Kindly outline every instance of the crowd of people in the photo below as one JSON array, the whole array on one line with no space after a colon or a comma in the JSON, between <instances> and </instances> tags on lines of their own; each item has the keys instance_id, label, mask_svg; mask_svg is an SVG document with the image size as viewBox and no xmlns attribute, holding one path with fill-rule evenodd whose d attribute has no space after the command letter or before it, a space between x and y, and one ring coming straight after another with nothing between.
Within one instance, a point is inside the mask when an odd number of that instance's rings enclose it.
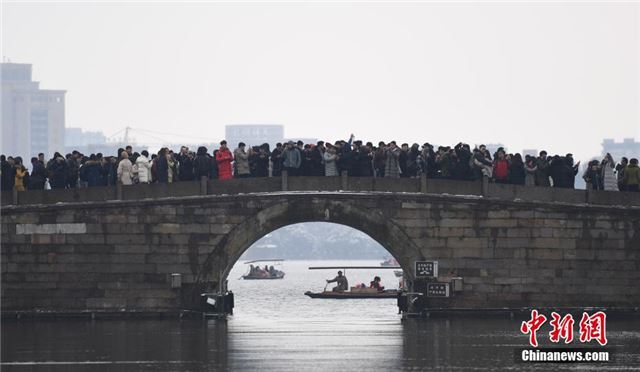
<instances>
[{"instance_id":1,"label":"crowd of people","mask_svg":"<svg viewBox=\"0 0 640 372\"><path fill-rule=\"evenodd\" d=\"M285 170L289 176L337 176L345 172L351 177L415 178L425 174L429 178L475 180L485 177L496 183L567 188L573 188L580 162L575 163L572 154L548 156L545 150L534 156L508 153L501 147L492 155L483 144L473 148L462 142L454 146L433 146L429 143L398 146L395 141L374 143L356 140L352 134L348 140L340 140L333 143L320 141L315 144L305 144L301 141L279 143L272 150L268 144L248 147L242 142L232 152L225 140L212 152L202 145L195 153L183 145L177 153L165 147L150 155L147 149L137 152L130 146L118 150L116 156L105 156L101 153L86 155L75 151L65 156L57 152L48 161L42 153L30 159L30 170L20 157L1 156L1 191L19 190L58 189L114 185L118 183L125 185L151 183L168 183L199 180L203 177L224 180L234 178L259 177L279 177ZM637 158L622 158L618 164L608 153L601 161L592 160L582 175L589 188L603 190L639 191L640 171Z\"/></svg>"},{"instance_id":2,"label":"crowd of people","mask_svg":"<svg viewBox=\"0 0 640 372\"><path fill-rule=\"evenodd\" d=\"M249 273L245 276L249 278L263 279L276 278L280 278L284 276L284 274L282 271L278 270L272 265L271 266L265 265L263 269L258 265L250 265Z\"/></svg>"}]
</instances>

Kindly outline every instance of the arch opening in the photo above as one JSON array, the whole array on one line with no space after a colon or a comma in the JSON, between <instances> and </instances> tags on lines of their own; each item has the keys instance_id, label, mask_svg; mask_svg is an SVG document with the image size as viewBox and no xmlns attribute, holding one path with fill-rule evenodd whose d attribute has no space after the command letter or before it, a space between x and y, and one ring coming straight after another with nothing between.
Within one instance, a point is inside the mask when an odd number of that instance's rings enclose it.
<instances>
[{"instance_id":1,"label":"arch opening","mask_svg":"<svg viewBox=\"0 0 640 372\"><path fill-rule=\"evenodd\" d=\"M410 267L415 260L423 260L424 256L419 248L403 229L399 226L382 210L375 210L361 206L352 201L317 199L310 197L297 199L270 206L247 218L224 237L212 251L210 265L220 289L227 278L233 266L249 248L261 238L281 228L291 225L308 222L325 222L343 225L359 231L365 234L389 252L389 255L395 258L404 271L407 279L412 280L414 275Z\"/></svg>"},{"instance_id":2,"label":"arch opening","mask_svg":"<svg viewBox=\"0 0 640 372\"><path fill-rule=\"evenodd\" d=\"M288 225L277 229L260 238L244 251L229 271L226 288L235 294L236 315L277 318L281 314L290 314L296 311L300 317L310 317L316 319L326 319L321 312L331 313L349 318L356 318L363 314L376 318L388 317L396 312L396 298L361 300L334 300L327 303L321 299L312 299L304 295L306 291L316 292L331 291L337 283L326 283L326 279L333 279L341 269L348 281L349 288L362 285L368 288L376 276L381 279L381 283L386 289L397 290L403 281L401 269L382 266L383 261L395 258L392 253L377 241L363 232L348 226L331 222L307 222ZM261 267L260 273L266 276L273 267L272 273L283 271L284 277L280 279L249 280L243 277L248 274L250 266ZM309 267L335 267L335 269L309 270ZM372 269L356 269L351 267L375 267ZM285 259L278 265L276 259Z\"/></svg>"}]
</instances>

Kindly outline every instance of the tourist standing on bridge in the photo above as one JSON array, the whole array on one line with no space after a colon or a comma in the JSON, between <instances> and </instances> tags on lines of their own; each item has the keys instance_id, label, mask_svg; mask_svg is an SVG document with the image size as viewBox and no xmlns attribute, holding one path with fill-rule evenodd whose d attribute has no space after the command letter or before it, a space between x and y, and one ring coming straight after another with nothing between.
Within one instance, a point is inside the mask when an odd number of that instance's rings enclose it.
<instances>
[{"instance_id":1,"label":"tourist standing on bridge","mask_svg":"<svg viewBox=\"0 0 640 372\"><path fill-rule=\"evenodd\" d=\"M541 151L537 160L536 165L537 169L536 176L536 186L548 187L550 186L549 175L549 162L547 158L547 151Z\"/></svg>"},{"instance_id":2,"label":"tourist standing on bridge","mask_svg":"<svg viewBox=\"0 0 640 372\"><path fill-rule=\"evenodd\" d=\"M509 162L506 157L504 150L498 150L496 159L494 161L493 170L493 174L495 183L501 183L505 184L508 183L509 171L508 173L509 167Z\"/></svg>"},{"instance_id":3,"label":"tourist standing on bridge","mask_svg":"<svg viewBox=\"0 0 640 372\"><path fill-rule=\"evenodd\" d=\"M471 171L471 160L472 154L470 150L470 146L468 144L464 144L460 142L454 148L454 150L457 160L454 167L453 172L454 179L463 180L469 180L472 178Z\"/></svg>"},{"instance_id":4,"label":"tourist standing on bridge","mask_svg":"<svg viewBox=\"0 0 640 372\"><path fill-rule=\"evenodd\" d=\"M154 164L152 164L152 170L155 165L155 174L154 179L157 179L157 183L169 183L168 177L169 167L167 157L167 152L168 152L166 148L161 148L158 153L156 159L154 160Z\"/></svg>"},{"instance_id":5,"label":"tourist standing on bridge","mask_svg":"<svg viewBox=\"0 0 640 372\"><path fill-rule=\"evenodd\" d=\"M212 165L212 161L208 154L207 148L203 146L199 146L197 150L196 156L193 163L194 167L194 175L196 180L200 181L202 177L206 177L207 179L211 178Z\"/></svg>"},{"instance_id":6,"label":"tourist standing on bridge","mask_svg":"<svg viewBox=\"0 0 640 372\"><path fill-rule=\"evenodd\" d=\"M627 166L626 166L624 174L624 182L626 191L638 192L640 183L640 169L638 166L638 158L632 158Z\"/></svg>"},{"instance_id":7,"label":"tourist standing on bridge","mask_svg":"<svg viewBox=\"0 0 640 372\"><path fill-rule=\"evenodd\" d=\"M483 177L491 178L493 174L493 164L489 153L485 145L481 145L476 149L474 149L473 159L474 169L476 172L476 177L473 178L479 179Z\"/></svg>"},{"instance_id":8,"label":"tourist standing on bridge","mask_svg":"<svg viewBox=\"0 0 640 372\"><path fill-rule=\"evenodd\" d=\"M46 171L43 164L35 157L31 158L32 170L29 179L28 186L27 184L29 190L43 190L46 178Z\"/></svg>"},{"instance_id":9,"label":"tourist standing on bridge","mask_svg":"<svg viewBox=\"0 0 640 372\"><path fill-rule=\"evenodd\" d=\"M249 154L245 150L246 145L242 142L240 142L237 149L234 150L235 168L236 173L235 176L237 178L247 178L251 176L250 172L249 161Z\"/></svg>"},{"instance_id":10,"label":"tourist standing on bridge","mask_svg":"<svg viewBox=\"0 0 640 372\"><path fill-rule=\"evenodd\" d=\"M603 159L601 163L602 181L604 188L604 190L611 191L617 191L618 189L616 176L614 172L615 166L615 162L610 153L607 153Z\"/></svg>"},{"instance_id":11,"label":"tourist standing on bridge","mask_svg":"<svg viewBox=\"0 0 640 372\"><path fill-rule=\"evenodd\" d=\"M323 158L325 166L325 176L338 176L337 163L338 156L336 154L336 150L334 146L327 142L327 147L325 153L323 154Z\"/></svg>"},{"instance_id":12,"label":"tourist standing on bridge","mask_svg":"<svg viewBox=\"0 0 640 372\"><path fill-rule=\"evenodd\" d=\"M317 141L316 145L312 145L309 149L308 153L309 171L309 176L324 176L325 170L323 165L324 145L324 141Z\"/></svg>"},{"instance_id":13,"label":"tourist standing on bridge","mask_svg":"<svg viewBox=\"0 0 640 372\"><path fill-rule=\"evenodd\" d=\"M357 141L358 143L358 149L354 152L353 163L354 175L361 177L372 177L374 173L373 166L373 153L371 152L372 146L371 141L364 145L362 145L361 141Z\"/></svg>"},{"instance_id":14,"label":"tourist standing on bridge","mask_svg":"<svg viewBox=\"0 0 640 372\"><path fill-rule=\"evenodd\" d=\"M628 160L626 157L622 157L620 163L616 165L617 180L618 186L618 190L623 191L625 191L624 174L625 169L628 164Z\"/></svg>"},{"instance_id":15,"label":"tourist standing on bridge","mask_svg":"<svg viewBox=\"0 0 640 372\"><path fill-rule=\"evenodd\" d=\"M425 174L429 178L437 178L437 167L435 163L436 155L431 144L427 143L423 143L422 149L419 160L421 172Z\"/></svg>"},{"instance_id":16,"label":"tourist standing on bridge","mask_svg":"<svg viewBox=\"0 0 640 372\"><path fill-rule=\"evenodd\" d=\"M185 146L182 146L178 155L177 160L179 164L178 170L179 172L178 177L180 181L194 181L194 160L193 153L189 152L189 148Z\"/></svg>"},{"instance_id":17,"label":"tourist standing on bridge","mask_svg":"<svg viewBox=\"0 0 640 372\"><path fill-rule=\"evenodd\" d=\"M232 170L232 164L231 164L234 159L232 154L227 146L227 142L224 140L220 142L220 147L216 153L216 160L218 167L218 178L222 180L233 179Z\"/></svg>"},{"instance_id":18,"label":"tourist standing on bridge","mask_svg":"<svg viewBox=\"0 0 640 372\"><path fill-rule=\"evenodd\" d=\"M271 153L270 159L272 164L272 177L280 177L283 167L283 153L284 151L282 143L277 143L275 149Z\"/></svg>"},{"instance_id":19,"label":"tourist standing on bridge","mask_svg":"<svg viewBox=\"0 0 640 372\"><path fill-rule=\"evenodd\" d=\"M56 152L53 158L49 161L48 165L49 177L51 189L63 189L66 187L67 175L67 164L65 159L60 153Z\"/></svg>"},{"instance_id":20,"label":"tourist standing on bridge","mask_svg":"<svg viewBox=\"0 0 640 372\"><path fill-rule=\"evenodd\" d=\"M123 185L129 185L133 184L133 167L131 162L129 158L128 152L124 151L121 154L121 159L118 165L117 172L118 181Z\"/></svg>"},{"instance_id":21,"label":"tourist standing on bridge","mask_svg":"<svg viewBox=\"0 0 640 372\"><path fill-rule=\"evenodd\" d=\"M15 169L11 163L4 155L0 155L1 171L1 177L0 175L1 181L1 190L6 192L13 190L15 182Z\"/></svg>"},{"instance_id":22,"label":"tourist standing on bridge","mask_svg":"<svg viewBox=\"0 0 640 372\"><path fill-rule=\"evenodd\" d=\"M139 183L150 183L151 179L151 166L150 162L148 158L148 152L145 150L143 150L140 155L136 158L135 163L134 170L137 174Z\"/></svg>"},{"instance_id":23,"label":"tourist standing on bridge","mask_svg":"<svg viewBox=\"0 0 640 372\"><path fill-rule=\"evenodd\" d=\"M297 176L299 169L301 165L301 153L295 146L293 141L289 141L287 144L283 154L283 166L290 176Z\"/></svg>"},{"instance_id":24,"label":"tourist standing on bridge","mask_svg":"<svg viewBox=\"0 0 640 372\"><path fill-rule=\"evenodd\" d=\"M521 155L517 153L510 158L509 173L509 183L519 185L524 185L526 176L525 171L524 163L523 163Z\"/></svg>"},{"instance_id":25,"label":"tourist standing on bridge","mask_svg":"<svg viewBox=\"0 0 640 372\"><path fill-rule=\"evenodd\" d=\"M388 178L399 178L400 174L399 161L401 150L397 146L395 141L391 141L385 151L385 167L384 176Z\"/></svg>"},{"instance_id":26,"label":"tourist standing on bridge","mask_svg":"<svg viewBox=\"0 0 640 372\"><path fill-rule=\"evenodd\" d=\"M82 182L86 183L87 187L94 187L103 185L102 174L103 176L103 168L101 164L96 160L96 156L94 154L90 154L89 160L85 161L80 168L79 173L79 177Z\"/></svg>"},{"instance_id":27,"label":"tourist standing on bridge","mask_svg":"<svg viewBox=\"0 0 640 372\"><path fill-rule=\"evenodd\" d=\"M400 154L398 159L398 163L400 171L400 177L404 178L408 176L407 167L408 155L409 147L407 143L403 143L400 148Z\"/></svg>"},{"instance_id":28,"label":"tourist standing on bridge","mask_svg":"<svg viewBox=\"0 0 640 372\"><path fill-rule=\"evenodd\" d=\"M66 182L67 184L67 188L76 188L78 183L79 159L79 152L74 150L71 154L67 154L66 158L67 168L67 178Z\"/></svg>"},{"instance_id":29,"label":"tourist standing on bridge","mask_svg":"<svg viewBox=\"0 0 640 372\"><path fill-rule=\"evenodd\" d=\"M602 186L601 171L600 166L598 160L594 160L589 162L588 166L585 170L582 176L586 183L588 189L597 190L602 190Z\"/></svg>"},{"instance_id":30,"label":"tourist standing on bridge","mask_svg":"<svg viewBox=\"0 0 640 372\"><path fill-rule=\"evenodd\" d=\"M386 144L384 142L380 141L377 148L374 151L373 160L374 166L375 176L380 178L384 177L385 171L385 166L386 156L385 152L386 148Z\"/></svg>"},{"instance_id":31,"label":"tourist standing on bridge","mask_svg":"<svg viewBox=\"0 0 640 372\"><path fill-rule=\"evenodd\" d=\"M257 150L256 159L256 177L269 177L269 145L266 143L262 144Z\"/></svg>"},{"instance_id":32,"label":"tourist standing on bridge","mask_svg":"<svg viewBox=\"0 0 640 372\"><path fill-rule=\"evenodd\" d=\"M27 169L23 166L21 157L16 157L15 160L15 167L14 165L15 170L14 175L15 173L14 182L14 189L18 191L25 191L25 182L28 182L29 176Z\"/></svg>"}]
</instances>

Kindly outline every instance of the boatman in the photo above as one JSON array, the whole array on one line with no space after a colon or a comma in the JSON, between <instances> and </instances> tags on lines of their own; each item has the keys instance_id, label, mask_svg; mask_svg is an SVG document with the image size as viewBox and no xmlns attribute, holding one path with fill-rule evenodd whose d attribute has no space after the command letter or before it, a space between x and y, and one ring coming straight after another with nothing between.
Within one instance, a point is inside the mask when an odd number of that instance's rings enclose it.
<instances>
[{"instance_id":1,"label":"boatman","mask_svg":"<svg viewBox=\"0 0 640 372\"><path fill-rule=\"evenodd\" d=\"M336 292L349 290L348 289L348 282L346 277L342 275L342 271L338 271L338 274L334 279L330 280L326 280L328 284L329 283L335 282L338 284L331 290L335 292Z\"/></svg>"}]
</instances>

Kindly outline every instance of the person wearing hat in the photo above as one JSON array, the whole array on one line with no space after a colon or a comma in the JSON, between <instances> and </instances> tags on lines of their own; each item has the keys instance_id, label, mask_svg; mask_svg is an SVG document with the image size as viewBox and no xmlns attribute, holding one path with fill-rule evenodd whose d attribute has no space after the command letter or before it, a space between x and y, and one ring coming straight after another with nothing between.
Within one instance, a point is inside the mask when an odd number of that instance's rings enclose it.
<instances>
[{"instance_id":1,"label":"person wearing hat","mask_svg":"<svg viewBox=\"0 0 640 372\"><path fill-rule=\"evenodd\" d=\"M336 283L338 284L331 290L335 292L336 292L349 290L348 289L348 281L346 277L342 275L342 271L338 271L338 275L333 279L329 280L327 278L327 283L337 282Z\"/></svg>"}]
</instances>

